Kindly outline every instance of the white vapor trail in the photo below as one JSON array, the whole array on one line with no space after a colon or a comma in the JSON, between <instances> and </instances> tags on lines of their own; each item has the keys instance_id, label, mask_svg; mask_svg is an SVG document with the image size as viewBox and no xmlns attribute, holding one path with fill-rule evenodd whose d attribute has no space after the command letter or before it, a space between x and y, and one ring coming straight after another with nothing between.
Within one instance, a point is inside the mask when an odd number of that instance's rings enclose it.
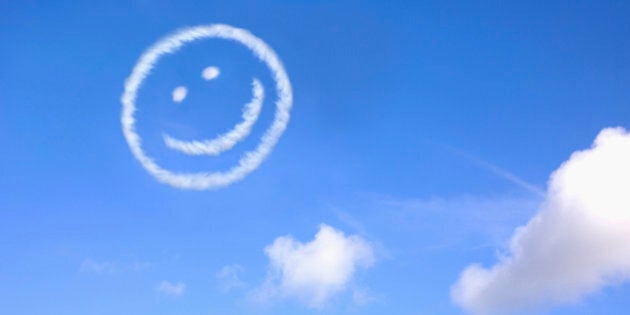
<instances>
[{"instance_id":1,"label":"white vapor trail","mask_svg":"<svg viewBox=\"0 0 630 315\"><path fill-rule=\"evenodd\" d=\"M257 168L271 152L286 128L289 121L292 104L292 88L287 74L281 61L271 47L248 31L223 24L211 24L213 25L198 26L184 29L162 39L150 47L139 59L125 83L124 90L121 100L123 107L121 118L123 133L134 156L148 172L161 182L183 189L213 189L227 186L242 179L248 174ZM276 84L277 99L274 120L271 125L264 133L259 144L254 150L244 153L237 164L226 171L191 173L180 173L167 170L158 165L142 148L142 140L135 127L136 100L138 91L142 84L162 55L174 53L184 45L198 39L215 38L235 41L242 44L251 50L255 56L267 65Z\"/></svg>"},{"instance_id":2,"label":"white vapor trail","mask_svg":"<svg viewBox=\"0 0 630 315\"><path fill-rule=\"evenodd\" d=\"M189 155L208 155L215 156L219 155L225 151L230 150L236 144L241 141L250 134L252 128L259 116L264 98L264 89L259 80L254 78L252 91L253 97L249 104L245 105L242 116L243 120L227 133L222 134L211 140L199 141L186 141L180 140L166 134L163 136L165 144L170 148Z\"/></svg>"},{"instance_id":3,"label":"white vapor trail","mask_svg":"<svg viewBox=\"0 0 630 315\"><path fill-rule=\"evenodd\" d=\"M534 185L526 181L514 174L491 163L464 151L447 145L442 145L443 147L452 152L467 159L478 166L483 168L498 176L503 178L508 181L512 182L512 183L541 197L545 197L545 192L541 189Z\"/></svg>"}]
</instances>

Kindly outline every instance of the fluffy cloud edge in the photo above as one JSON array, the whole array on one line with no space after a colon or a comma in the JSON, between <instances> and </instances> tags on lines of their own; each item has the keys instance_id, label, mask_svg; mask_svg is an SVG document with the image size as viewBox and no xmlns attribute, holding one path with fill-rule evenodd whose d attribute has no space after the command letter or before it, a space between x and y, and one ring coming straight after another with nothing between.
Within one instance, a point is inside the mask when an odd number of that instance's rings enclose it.
<instances>
[{"instance_id":1,"label":"fluffy cloud edge","mask_svg":"<svg viewBox=\"0 0 630 315\"><path fill-rule=\"evenodd\" d=\"M452 300L470 313L479 314L504 314L576 301L606 286L628 280L630 276L630 232L627 228L630 221L630 135L624 128L608 128L601 131L591 148L576 152L552 174L546 198L536 215L525 225L514 232L507 251L492 268L485 268L478 264L469 265L451 289Z\"/></svg>"}]
</instances>

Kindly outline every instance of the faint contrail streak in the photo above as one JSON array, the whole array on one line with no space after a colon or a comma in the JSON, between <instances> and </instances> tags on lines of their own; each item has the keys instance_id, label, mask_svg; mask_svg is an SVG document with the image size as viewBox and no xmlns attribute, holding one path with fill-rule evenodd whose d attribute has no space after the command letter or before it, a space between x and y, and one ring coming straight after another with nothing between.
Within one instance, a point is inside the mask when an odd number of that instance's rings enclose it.
<instances>
[{"instance_id":1,"label":"faint contrail streak","mask_svg":"<svg viewBox=\"0 0 630 315\"><path fill-rule=\"evenodd\" d=\"M462 157L468 160L474 164L489 171L494 174L507 180L518 186L535 194L544 197L545 195L545 191L530 183L510 172L491 163L469 153L459 149L446 145L440 145L450 152Z\"/></svg>"}]
</instances>

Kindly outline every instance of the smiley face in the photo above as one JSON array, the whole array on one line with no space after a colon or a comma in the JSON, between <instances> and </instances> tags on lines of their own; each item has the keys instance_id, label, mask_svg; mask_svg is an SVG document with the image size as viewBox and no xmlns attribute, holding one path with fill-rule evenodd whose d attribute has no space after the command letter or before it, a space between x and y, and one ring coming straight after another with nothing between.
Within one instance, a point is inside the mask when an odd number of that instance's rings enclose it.
<instances>
[{"instance_id":1,"label":"smiley face","mask_svg":"<svg viewBox=\"0 0 630 315\"><path fill-rule=\"evenodd\" d=\"M121 118L123 133L134 156L148 172L161 182L183 189L210 189L224 187L244 178L248 174L257 168L271 152L286 128L289 120L292 103L292 90L288 76L280 60L272 49L263 41L245 30L222 24L215 24L184 29L162 39L149 48L140 58L126 82L121 100L123 107ZM224 171L219 171L192 173L179 173L168 170L160 166L142 149L142 140L135 127L136 98L142 83L163 55L176 53L179 48L191 42L210 38L235 41L243 45L253 52L254 56L267 65L275 84L277 98L273 122L264 133L255 149L243 154L236 165ZM241 121L230 130L212 139L192 140L182 140L164 133L163 140L166 147L188 155L207 155L216 156L232 148L249 135L261 112L265 91L260 79L252 78L252 99L244 106ZM208 81L218 79L221 70L215 66L208 66L201 73L201 77ZM172 91L173 102L180 103L184 101L188 93L186 86L177 86Z\"/></svg>"}]
</instances>

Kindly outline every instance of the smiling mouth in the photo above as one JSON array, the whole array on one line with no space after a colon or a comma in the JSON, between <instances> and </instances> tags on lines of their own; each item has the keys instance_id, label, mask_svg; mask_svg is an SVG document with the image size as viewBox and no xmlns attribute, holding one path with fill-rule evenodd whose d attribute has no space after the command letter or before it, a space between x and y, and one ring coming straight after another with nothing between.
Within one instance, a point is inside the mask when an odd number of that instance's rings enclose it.
<instances>
[{"instance_id":1,"label":"smiling mouth","mask_svg":"<svg viewBox=\"0 0 630 315\"><path fill-rule=\"evenodd\" d=\"M254 78L252 82L252 99L243 107L242 120L230 130L224 133L217 135L214 139L196 140L182 140L164 133L163 138L165 145L169 148L188 155L206 155L215 156L219 155L223 152L231 149L250 134L253 126L260 114L264 98L264 89L261 83L258 79Z\"/></svg>"}]
</instances>

